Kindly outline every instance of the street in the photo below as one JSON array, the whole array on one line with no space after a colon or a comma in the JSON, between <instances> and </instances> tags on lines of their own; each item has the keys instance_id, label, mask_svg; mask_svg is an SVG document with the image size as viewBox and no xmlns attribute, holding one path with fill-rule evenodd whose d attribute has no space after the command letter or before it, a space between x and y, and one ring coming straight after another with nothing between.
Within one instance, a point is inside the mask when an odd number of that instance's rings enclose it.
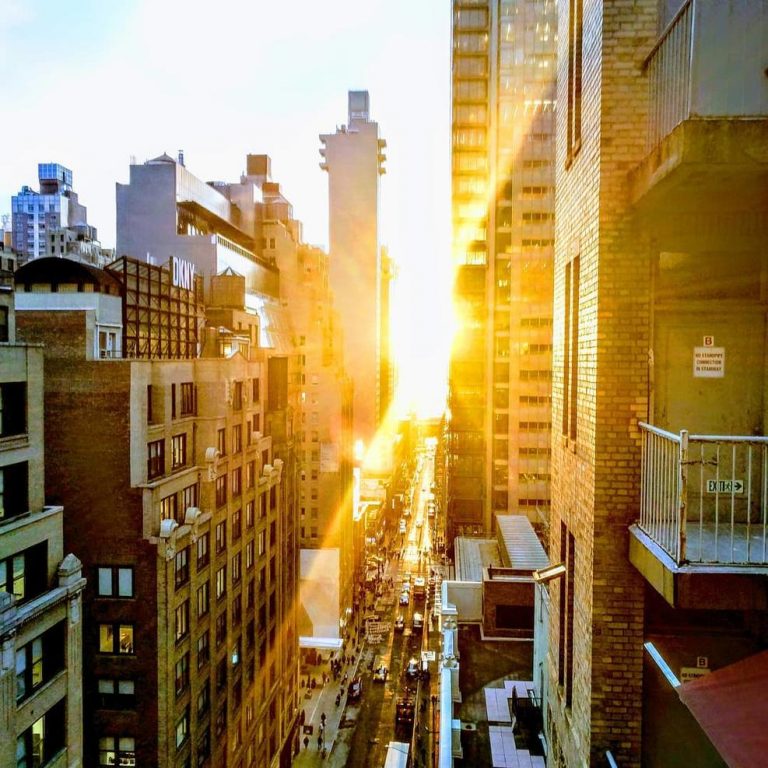
<instances>
[{"instance_id":1,"label":"street","mask_svg":"<svg viewBox=\"0 0 768 768\"><path fill-rule=\"evenodd\" d=\"M399 520L390 520L382 553L367 553L381 558L377 581L369 584L365 598L367 620L360 625L358 635L346 643L340 657L348 659L339 676L305 697L307 721L304 730L308 740L293 763L297 766L318 765L325 761L332 766L358 768L385 765L389 742L396 741L408 743L412 766L433 765L433 736L437 731L437 713L433 711L432 696L436 699L438 680L436 663L439 653L439 635L430 621L434 591L440 584L429 576L442 570L432 563L435 517L428 514L434 471L434 453L422 452L403 508L410 507L410 514L402 514L405 530ZM356 675L362 681L362 694L358 701L348 701L347 686ZM386 665L388 672L384 681L374 680L374 666ZM316 669L315 677L320 680L332 671L327 663ZM321 713L326 715L321 741L317 742ZM328 752L323 759L321 744ZM336 706L336 695L340 693L340 704Z\"/></svg>"}]
</instances>

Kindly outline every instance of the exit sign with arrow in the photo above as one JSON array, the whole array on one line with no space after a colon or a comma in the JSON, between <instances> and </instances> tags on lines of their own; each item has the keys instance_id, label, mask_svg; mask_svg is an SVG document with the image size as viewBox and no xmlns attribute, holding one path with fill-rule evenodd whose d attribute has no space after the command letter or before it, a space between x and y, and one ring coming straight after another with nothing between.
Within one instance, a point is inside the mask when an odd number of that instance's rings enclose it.
<instances>
[{"instance_id":1,"label":"exit sign with arrow","mask_svg":"<svg viewBox=\"0 0 768 768\"><path fill-rule=\"evenodd\" d=\"M728 480L707 480L707 484L706 487L707 493L732 494L742 494L744 491L744 481L737 479L732 479Z\"/></svg>"}]
</instances>

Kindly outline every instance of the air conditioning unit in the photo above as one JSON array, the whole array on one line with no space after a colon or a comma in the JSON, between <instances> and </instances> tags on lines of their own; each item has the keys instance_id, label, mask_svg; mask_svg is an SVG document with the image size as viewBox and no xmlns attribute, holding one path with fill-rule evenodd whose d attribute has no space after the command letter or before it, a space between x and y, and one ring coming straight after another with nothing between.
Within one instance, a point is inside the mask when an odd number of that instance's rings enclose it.
<instances>
[{"instance_id":1,"label":"air conditioning unit","mask_svg":"<svg viewBox=\"0 0 768 768\"><path fill-rule=\"evenodd\" d=\"M161 520L160 527L160 538L166 539L170 537L175 529L178 528L178 524L175 520L171 519L165 519Z\"/></svg>"},{"instance_id":2,"label":"air conditioning unit","mask_svg":"<svg viewBox=\"0 0 768 768\"><path fill-rule=\"evenodd\" d=\"M199 518L202 513L200 509L196 507L188 507L185 512L185 524L192 524Z\"/></svg>"}]
</instances>

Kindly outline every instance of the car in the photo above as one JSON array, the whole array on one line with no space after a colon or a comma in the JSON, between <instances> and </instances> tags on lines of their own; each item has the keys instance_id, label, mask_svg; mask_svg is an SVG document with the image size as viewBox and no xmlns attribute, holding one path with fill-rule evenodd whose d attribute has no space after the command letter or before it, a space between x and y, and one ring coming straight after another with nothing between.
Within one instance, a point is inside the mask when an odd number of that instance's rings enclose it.
<instances>
[{"instance_id":1,"label":"car","mask_svg":"<svg viewBox=\"0 0 768 768\"><path fill-rule=\"evenodd\" d=\"M401 606L405 606L409 605L410 600L410 596L408 591L404 591L400 593L399 603Z\"/></svg>"},{"instance_id":2,"label":"car","mask_svg":"<svg viewBox=\"0 0 768 768\"><path fill-rule=\"evenodd\" d=\"M348 701L352 702L357 701L361 698L363 689L362 681L361 677L357 676L350 682L348 689Z\"/></svg>"},{"instance_id":3,"label":"car","mask_svg":"<svg viewBox=\"0 0 768 768\"><path fill-rule=\"evenodd\" d=\"M385 683L387 679L388 675L388 668L385 664L381 663L381 664L374 666L372 679L376 682L380 682Z\"/></svg>"},{"instance_id":4,"label":"car","mask_svg":"<svg viewBox=\"0 0 768 768\"><path fill-rule=\"evenodd\" d=\"M410 679L417 679L420 674L420 665L416 659L412 657L408 662L405 672L405 676Z\"/></svg>"},{"instance_id":5,"label":"car","mask_svg":"<svg viewBox=\"0 0 768 768\"><path fill-rule=\"evenodd\" d=\"M411 578L412 574L410 572L406 572L403 576L403 585L410 585Z\"/></svg>"},{"instance_id":6,"label":"car","mask_svg":"<svg viewBox=\"0 0 768 768\"><path fill-rule=\"evenodd\" d=\"M423 615L417 612L413 614L412 624L412 628L414 633L421 633L423 630L424 622Z\"/></svg>"},{"instance_id":7,"label":"car","mask_svg":"<svg viewBox=\"0 0 768 768\"><path fill-rule=\"evenodd\" d=\"M405 520L401 519L399 523L399 532L403 535L406 531L406 524Z\"/></svg>"},{"instance_id":8,"label":"car","mask_svg":"<svg viewBox=\"0 0 768 768\"><path fill-rule=\"evenodd\" d=\"M396 617L394 624L394 629L397 633L404 630L405 622L402 614Z\"/></svg>"},{"instance_id":9,"label":"car","mask_svg":"<svg viewBox=\"0 0 768 768\"><path fill-rule=\"evenodd\" d=\"M415 524L417 528L421 528L423 525L423 519L421 516L416 519Z\"/></svg>"}]
</instances>

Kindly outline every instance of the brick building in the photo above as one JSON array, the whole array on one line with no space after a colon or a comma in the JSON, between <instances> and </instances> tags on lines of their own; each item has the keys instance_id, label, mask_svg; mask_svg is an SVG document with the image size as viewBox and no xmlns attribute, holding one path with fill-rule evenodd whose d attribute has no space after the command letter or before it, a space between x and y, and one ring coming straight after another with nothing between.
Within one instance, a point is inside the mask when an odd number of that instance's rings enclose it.
<instances>
[{"instance_id":1,"label":"brick building","mask_svg":"<svg viewBox=\"0 0 768 768\"><path fill-rule=\"evenodd\" d=\"M765 536L765 503L756 491L765 481L765 320L766 152L768 103L760 60L765 55L766 10L761 3L655 2L563 2L559 3L553 399L551 561L565 563L565 577L549 583L550 606L548 726L549 765L684 765L758 764L762 758L734 758L733 745L721 741L724 688L717 689L718 670L742 658L758 674L756 651L766 646L765 549L751 540L754 525ZM708 706L719 714L709 720L687 703L700 688L685 680L698 665L700 674L712 673ZM729 740L742 746L760 738L744 716L729 721ZM755 699L730 693L728 708L740 700L743 713L758 705Z\"/></svg>"},{"instance_id":2,"label":"brick building","mask_svg":"<svg viewBox=\"0 0 768 768\"><path fill-rule=\"evenodd\" d=\"M43 349L17 340L13 291L0 286L0 315L4 320L0 342L0 708L0 765L81 765L83 750L82 715L82 596L85 585L81 563L74 554L65 555L62 505L44 503Z\"/></svg>"},{"instance_id":3,"label":"brick building","mask_svg":"<svg viewBox=\"0 0 768 768\"><path fill-rule=\"evenodd\" d=\"M297 740L298 642L295 621L298 578L293 437L297 410L289 397L287 359L257 345L259 317L244 310L243 282L211 294L212 316L225 310L238 325L234 331L223 326L204 328L201 277L180 288L176 271L123 258L106 272L58 259L35 259L15 274L19 308L19 335L46 345L46 441L51 454L46 473L47 498L66 505L65 541L77 542L88 583L84 603L84 764L223 765L288 765ZM131 358L95 355L92 337L96 313L89 302L79 308L74 297L93 295L122 307L121 347ZM240 310L233 306L233 295L239 285Z\"/></svg>"}]
</instances>

